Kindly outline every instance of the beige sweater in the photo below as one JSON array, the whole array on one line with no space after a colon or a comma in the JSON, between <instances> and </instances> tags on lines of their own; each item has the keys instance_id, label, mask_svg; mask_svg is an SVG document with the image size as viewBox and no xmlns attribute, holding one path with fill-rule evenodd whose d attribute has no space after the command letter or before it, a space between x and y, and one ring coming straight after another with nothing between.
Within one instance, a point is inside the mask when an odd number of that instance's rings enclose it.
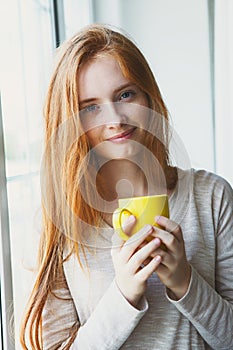
<instances>
[{"instance_id":1,"label":"beige sweater","mask_svg":"<svg viewBox=\"0 0 233 350\"><path fill-rule=\"evenodd\" d=\"M137 310L127 302L118 289L114 280L114 271L110 253L112 229L106 225L102 230L100 236L96 237L94 228L85 233L89 245L97 246L94 252L87 253L87 257L89 269L82 270L74 256L64 263L64 270L67 286L56 292L64 299L59 299L51 295L46 304L43 317L43 329L44 349L62 349L69 338L69 329L73 324L78 322L80 327L74 342L70 349L75 350L115 350L119 349L172 350L208 349L225 350L233 350L233 191L226 181L216 175L203 171L191 171L179 172L179 182L175 192L169 200L171 219L180 224L183 232L187 257L192 267L192 276L188 291L184 297L178 301L170 300L163 286L155 273L149 279L147 289L140 306Z\"/></svg>"}]
</instances>

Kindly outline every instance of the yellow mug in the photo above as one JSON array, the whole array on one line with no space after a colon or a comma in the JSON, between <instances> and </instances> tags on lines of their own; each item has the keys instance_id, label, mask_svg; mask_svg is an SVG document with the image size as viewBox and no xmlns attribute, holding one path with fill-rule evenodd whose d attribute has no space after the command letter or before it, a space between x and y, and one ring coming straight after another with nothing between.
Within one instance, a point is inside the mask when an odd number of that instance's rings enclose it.
<instances>
[{"instance_id":1,"label":"yellow mug","mask_svg":"<svg viewBox=\"0 0 233 350\"><path fill-rule=\"evenodd\" d=\"M165 194L161 195L144 196L128 198L118 199L119 208L114 211L112 219L113 226L116 231L123 240L126 240L130 237L124 233L122 227L125 221L130 215L134 215L136 218L136 222L133 228L132 234L136 233L141 229L147 224L159 227L159 226L155 221L155 217L160 215L169 218L168 196Z\"/></svg>"}]
</instances>

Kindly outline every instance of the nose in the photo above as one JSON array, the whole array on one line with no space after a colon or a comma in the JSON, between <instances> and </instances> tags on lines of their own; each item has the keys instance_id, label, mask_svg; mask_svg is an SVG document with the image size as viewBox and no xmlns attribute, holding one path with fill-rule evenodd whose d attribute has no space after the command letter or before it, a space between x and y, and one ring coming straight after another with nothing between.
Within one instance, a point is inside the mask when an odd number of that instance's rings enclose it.
<instances>
[{"instance_id":1,"label":"nose","mask_svg":"<svg viewBox=\"0 0 233 350\"><path fill-rule=\"evenodd\" d=\"M114 128L120 126L118 125L126 124L127 122L127 116L124 110L123 105L124 104L116 102L114 103L107 103L104 108L105 109L104 114L105 118L105 124L107 128Z\"/></svg>"}]
</instances>

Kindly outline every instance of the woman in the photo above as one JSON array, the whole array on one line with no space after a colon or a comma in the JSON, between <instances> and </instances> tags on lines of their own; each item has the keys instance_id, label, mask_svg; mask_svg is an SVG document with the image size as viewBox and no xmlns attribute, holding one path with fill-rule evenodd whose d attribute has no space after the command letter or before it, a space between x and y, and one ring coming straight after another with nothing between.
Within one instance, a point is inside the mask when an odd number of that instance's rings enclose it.
<instances>
[{"instance_id":1,"label":"woman","mask_svg":"<svg viewBox=\"0 0 233 350\"><path fill-rule=\"evenodd\" d=\"M233 349L233 344L233 226L233 191L227 182L221 178L205 171L184 171L170 164L168 148L169 134L168 113L157 85L145 59L135 45L124 35L104 25L92 25L79 33L60 47L58 60L49 88L45 110L46 142L42 174L43 214L44 222L40 250L38 274L22 327L21 342L24 349L107 349ZM130 238L126 243L119 238L112 228L112 212L118 206L117 199L123 197L157 194L165 191L169 195L170 219L163 217L155 218L160 227L145 226L137 235L137 240L130 236L136 220L132 215L125 226L125 231ZM155 238L148 242L147 236Z\"/></svg>"}]
</instances>

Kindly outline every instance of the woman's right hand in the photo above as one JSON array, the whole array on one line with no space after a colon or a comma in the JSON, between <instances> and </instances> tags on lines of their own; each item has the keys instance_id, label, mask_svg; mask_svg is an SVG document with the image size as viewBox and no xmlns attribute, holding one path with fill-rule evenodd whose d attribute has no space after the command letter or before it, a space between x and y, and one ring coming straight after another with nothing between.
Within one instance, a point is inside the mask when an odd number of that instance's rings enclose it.
<instances>
[{"instance_id":1,"label":"woman's right hand","mask_svg":"<svg viewBox=\"0 0 233 350\"><path fill-rule=\"evenodd\" d=\"M136 220L134 216L130 216L124 230L126 234L130 237L127 241L123 241L118 235L117 233L114 233L112 240L112 247L111 252L115 273L115 279L119 289L126 299L135 307L136 307L145 291L148 278L149 278L159 265L161 261L161 257L157 256L149 261L147 265L142 267L143 262L148 259L155 250L159 247L161 243L160 239L155 238L149 242L145 242L146 238L153 233L153 228L151 225L147 225L137 233L131 237L131 232Z\"/></svg>"}]
</instances>

